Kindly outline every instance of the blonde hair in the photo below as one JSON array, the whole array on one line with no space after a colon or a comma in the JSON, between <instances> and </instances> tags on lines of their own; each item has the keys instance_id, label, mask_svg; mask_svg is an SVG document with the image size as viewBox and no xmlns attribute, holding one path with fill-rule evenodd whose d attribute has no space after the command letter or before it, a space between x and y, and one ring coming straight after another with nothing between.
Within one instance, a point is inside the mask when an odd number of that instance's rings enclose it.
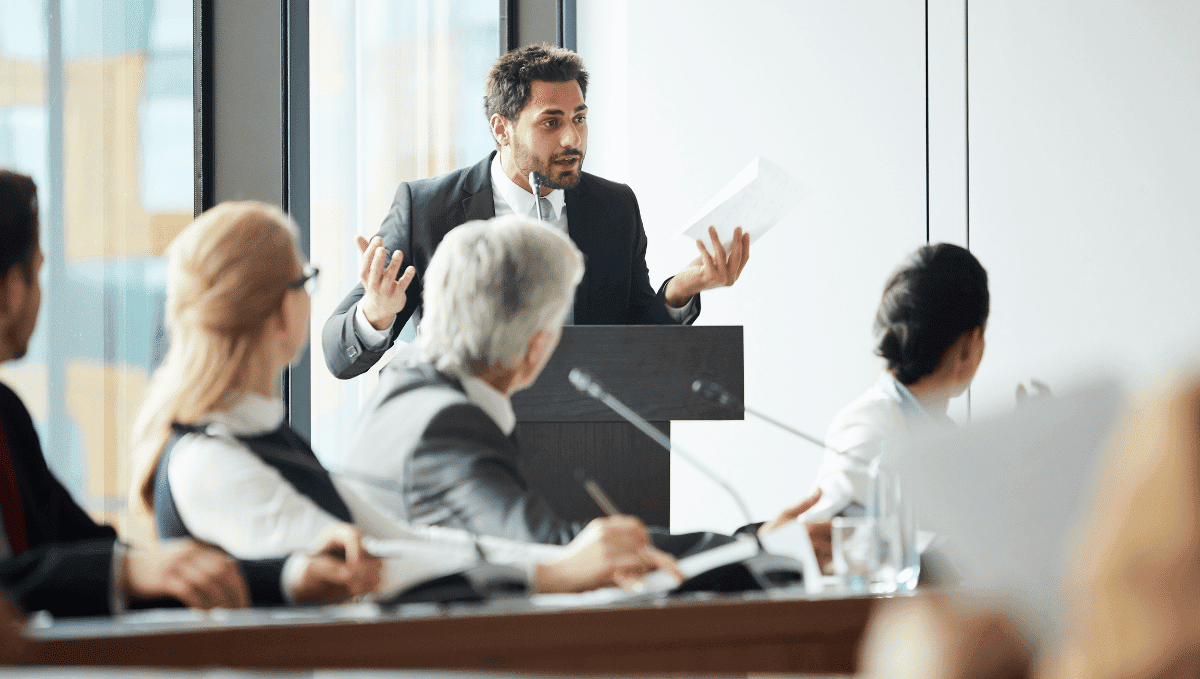
<instances>
[{"instance_id":1,"label":"blonde hair","mask_svg":"<svg viewBox=\"0 0 1200 679\"><path fill-rule=\"evenodd\" d=\"M286 214L274 206L254 201L222 203L203 213L178 236L168 248L166 320L171 344L163 361L153 375L133 429L136 489L144 509L153 510L156 470L164 447L170 438L172 422L192 424L209 412L230 407L242 388L241 381L257 356L268 321L280 308L291 283L302 275L302 257L298 251L295 226Z\"/></svg>"},{"instance_id":2,"label":"blonde hair","mask_svg":"<svg viewBox=\"0 0 1200 679\"><path fill-rule=\"evenodd\" d=\"M566 235L542 224L514 215L486 221L469 222L450 231L441 241L424 274L423 315L416 341L425 356L439 368L460 367L477 376L495 368L513 368L521 361L533 336L541 329L559 330L564 321L584 271L583 255Z\"/></svg>"}]
</instances>

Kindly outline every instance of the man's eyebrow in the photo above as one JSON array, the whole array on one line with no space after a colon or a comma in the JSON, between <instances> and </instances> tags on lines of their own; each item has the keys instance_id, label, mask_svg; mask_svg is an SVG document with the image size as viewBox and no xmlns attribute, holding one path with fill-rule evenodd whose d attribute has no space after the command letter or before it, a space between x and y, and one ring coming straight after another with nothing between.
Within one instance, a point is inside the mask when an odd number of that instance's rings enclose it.
<instances>
[{"instance_id":1,"label":"man's eyebrow","mask_svg":"<svg viewBox=\"0 0 1200 679\"><path fill-rule=\"evenodd\" d=\"M562 116L566 114L560 109L547 109L540 112L539 116ZM587 104L580 104L574 111L576 113L587 110Z\"/></svg>"}]
</instances>

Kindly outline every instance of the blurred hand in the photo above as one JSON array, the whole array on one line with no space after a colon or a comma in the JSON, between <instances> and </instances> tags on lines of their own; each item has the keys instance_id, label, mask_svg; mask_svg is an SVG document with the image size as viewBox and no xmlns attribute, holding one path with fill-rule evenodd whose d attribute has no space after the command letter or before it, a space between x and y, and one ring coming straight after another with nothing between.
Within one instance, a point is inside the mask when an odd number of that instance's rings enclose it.
<instances>
[{"instance_id":1,"label":"blurred hand","mask_svg":"<svg viewBox=\"0 0 1200 679\"><path fill-rule=\"evenodd\" d=\"M716 287L731 286L737 281L749 258L749 234L742 231L741 226L735 229L734 236L728 251L720 241L715 227L709 226L709 234L712 245L711 253L702 240L695 241L701 254L673 278L668 284L665 294L667 303L676 308L684 306L693 295Z\"/></svg>"},{"instance_id":2,"label":"blurred hand","mask_svg":"<svg viewBox=\"0 0 1200 679\"><path fill-rule=\"evenodd\" d=\"M761 538L793 521L817 503L821 496L822 491L819 487L813 494L796 505L782 510L778 516L762 525L758 532L759 537Z\"/></svg>"},{"instance_id":3,"label":"blurred hand","mask_svg":"<svg viewBox=\"0 0 1200 679\"><path fill-rule=\"evenodd\" d=\"M613 516L594 520L567 546L567 554L555 561L538 565L538 589L545 592L579 592L614 585L628 587L637 583L644 574L661 569L669 572L681 579L685 579L672 557L652 547L644 524L633 516Z\"/></svg>"},{"instance_id":4,"label":"blurred hand","mask_svg":"<svg viewBox=\"0 0 1200 679\"><path fill-rule=\"evenodd\" d=\"M819 565L824 572L831 565L832 559L831 521L826 521L805 524ZM822 491L818 488L813 494L798 504L783 510L776 518L763 524L760 528L758 534L760 539L793 521L817 503L821 496Z\"/></svg>"},{"instance_id":5,"label":"blurred hand","mask_svg":"<svg viewBox=\"0 0 1200 679\"><path fill-rule=\"evenodd\" d=\"M1030 383L1034 390L1034 394L1030 395L1024 384L1018 384L1016 391L1016 397L1017 405L1020 406L1028 402L1053 397L1050 387L1045 383L1035 379L1031 379Z\"/></svg>"},{"instance_id":6,"label":"blurred hand","mask_svg":"<svg viewBox=\"0 0 1200 679\"><path fill-rule=\"evenodd\" d=\"M304 572L292 593L293 600L301 604L320 604L341 602L376 590L381 583L383 571L383 560L370 554L363 547L361 533L354 526L347 524L335 524L325 529L313 544L313 553L304 557L306 561Z\"/></svg>"},{"instance_id":7,"label":"blurred hand","mask_svg":"<svg viewBox=\"0 0 1200 679\"><path fill-rule=\"evenodd\" d=\"M947 679L1013 679L1040 675L1032 670L1033 650L1016 621L1005 612L1006 602L975 597L964 592L927 593L919 597L903 597L882 601L873 613L860 647L860 670L864 676L916 679L935 677ZM1125 672L1118 676L1147 676Z\"/></svg>"},{"instance_id":8,"label":"blurred hand","mask_svg":"<svg viewBox=\"0 0 1200 679\"><path fill-rule=\"evenodd\" d=\"M161 543L151 547L130 547L125 558L123 583L128 597L138 599L173 598L192 608L205 610L215 608L242 608L249 605L248 588L240 571L232 559L223 552L188 539L181 539Z\"/></svg>"},{"instance_id":9,"label":"blurred hand","mask_svg":"<svg viewBox=\"0 0 1200 679\"><path fill-rule=\"evenodd\" d=\"M832 575L832 521L826 521L806 524L815 555L822 572Z\"/></svg>"},{"instance_id":10,"label":"blurred hand","mask_svg":"<svg viewBox=\"0 0 1200 679\"><path fill-rule=\"evenodd\" d=\"M361 236L356 236L356 243L361 254L360 279L364 288L364 294L359 302L367 319L375 329L382 331L391 326L396 316L404 307L407 300L406 291L416 274L415 267L409 266L400 277L399 268L403 261L403 254L398 250L393 253L390 262L381 237L377 236L368 241Z\"/></svg>"},{"instance_id":11,"label":"blurred hand","mask_svg":"<svg viewBox=\"0 0 1200 679\"><path fill-rule=\"evenodd\" d=\"M18 608L4 592L0 592L0 664L17 664L20 659L24 644L24 639L21 622L23 616Z\"/></svg>"}]
</instances>

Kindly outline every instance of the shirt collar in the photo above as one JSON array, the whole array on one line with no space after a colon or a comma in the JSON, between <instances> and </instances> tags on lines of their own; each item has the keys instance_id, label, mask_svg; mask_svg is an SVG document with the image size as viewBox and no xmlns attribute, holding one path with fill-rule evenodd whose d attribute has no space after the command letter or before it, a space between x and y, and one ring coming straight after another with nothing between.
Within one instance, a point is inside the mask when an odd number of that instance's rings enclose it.
<instances>
[{"instance_id":1,"label":"shirt collar","mask_svg":"<svg viewBox=\"0 0 1200 679\"><path fill-rule=\"evenodd\" d=\"M498 151L491 164L491 178L494 194L498 196L507 204L514 214L525 216L534 216L535 199L533 194L516 184L504 172ZM562 216L565 204L565 192L560 189L553 189L546 197L550 202L557 216Z\"/></svg>"},{"instance_id":2,"label":"shirt collar","mask_svg":"<svg viewBox=\"0 0 1200 679\"><path fill-rule=\"evenodd\" d=\"M285 409L281 399L264 397L258 394L248 393L243 395L235 405L227 410L208 413L198 420L197 425L214 425L236 436L251 436L267 433L278 429L284 421Z\"/></svg>"},{"instance_id":3,"label":"shirt collar","mask_svg":"<svg viewBox=\"0 0 1200 679\"><path fill-rule=\"evenodd\" d=\"M929 425L939 421L925 409L913 394L888 371L882 371L876 386L884 393L897 402L904 417L910 428L915 424Z\"/></svg>"},{"instance_id":4,"label":"shirt collar","mask_svg":"<svg viewBox=\"0 0 1200 679\"><path fill-rule=\"evenodd\" d=\"M493 420L506 436L511 435L515 428L516 419L510 398L499 391L483 380L461 370L451 370L452 375L460 380L467 398L473 403L479 407Z\"/></svg>"}]
</instances>

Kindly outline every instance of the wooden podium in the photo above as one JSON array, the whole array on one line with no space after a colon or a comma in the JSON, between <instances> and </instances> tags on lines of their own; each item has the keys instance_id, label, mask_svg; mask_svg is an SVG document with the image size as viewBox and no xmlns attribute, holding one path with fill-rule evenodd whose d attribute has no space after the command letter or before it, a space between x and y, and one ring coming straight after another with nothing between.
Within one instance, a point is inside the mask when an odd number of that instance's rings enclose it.
<instances>
[{"instance_id":1,"label":"wooden podium","mask_svg":"<svg viewBox=\"0 0 1200 679\"><path fill-rule=\"evenodd\" d=\"M649 525L670 527L670 454L597 400L577 391L566 378L573 367L586 369L607 391L669 435L671 420L714 420L743 419L743 413L717 407L692 392L692 382L698 378L715 381L741 400L744 391L743 332L742 326L565 326L557 349L534 386L513 396L523 472L533 487L563 518L584 521L603 515L575 477L578 468L599 483L623 513L636 515Z\"/></svg>"}]
</instances>

